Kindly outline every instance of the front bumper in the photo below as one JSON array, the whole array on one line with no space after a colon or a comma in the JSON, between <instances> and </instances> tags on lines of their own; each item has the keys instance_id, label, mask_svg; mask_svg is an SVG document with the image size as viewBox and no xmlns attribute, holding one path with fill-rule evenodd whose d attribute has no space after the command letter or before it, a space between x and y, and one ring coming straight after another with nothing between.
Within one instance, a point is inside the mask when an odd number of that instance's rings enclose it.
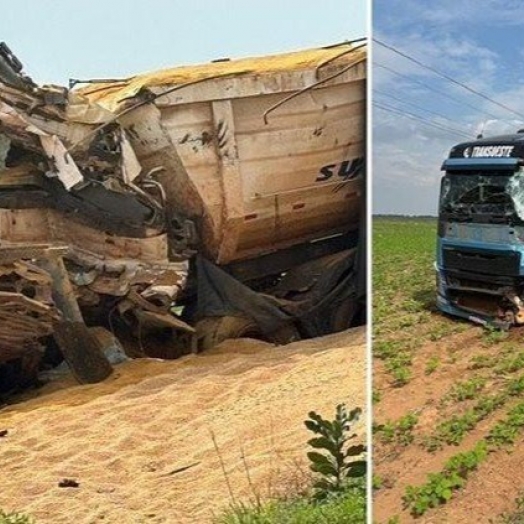
<instances>
[{"instance_id":1,"label":"front bumper","mask_svg":"<svg viewBox=\"0 0 524 524\"><path fill-rule=\"evenodd\" d=\"M436 267L437 283L437 290L436 303L438 310L452 316L459 317L486 327L495 327L501 329L507 329L516 323L513 315L510 319L506 316L489 311L474 310L463 307L450 297L448 291L446 284L446 279L443 272ZM498 297L502 303L503 296ZM496 300L495 296L491 298ZM503 311L502 306L500 311Z\"/></svg>"},{"instance_id":2,"label":"front bumper","mask_svg":"<svg viewBox=\"0 0 524 524\"><path fill-rule=\"evenodd\" d=\"M485 327L493 327L506 330L510 328L513 323L506 321L491 316L478 314L473 314L470 312L454 305L448 300L437 294L437 308L444 313L449 314L449 315L462 318Z\"/></svg>"}]
</instances>

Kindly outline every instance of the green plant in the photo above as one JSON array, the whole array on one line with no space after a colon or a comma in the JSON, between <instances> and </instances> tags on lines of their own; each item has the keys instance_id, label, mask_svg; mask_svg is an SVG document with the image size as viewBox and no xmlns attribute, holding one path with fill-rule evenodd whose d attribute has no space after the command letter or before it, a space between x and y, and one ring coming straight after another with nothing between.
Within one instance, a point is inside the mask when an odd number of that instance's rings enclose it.
<instances>
[{"instance_id":1,"label":"green plant","mask_svg":"<svg viewBox=\"0 0 524 524\"><path fill-rule=\"evenodd\" d=\"M415 516L421 516L428 510L446 502L452 498L453 491L462 487L464 482L462 478L456 474L451 475L442 473L428 475L428 480L422 487L407 486L404 497L404 501L406 505L411 507L411 513Z\"/></svg>"},{"instance_id":2,"label":"green plant","mask_svg":"<svg viewBox=\"0 0 524 524\"><path fill-rule=\"evenodd\" d=\"M461 401L473 399L485 386L487 382L485 378L481 377L473 377L473 378L460 382L454 385L448 395L449 398L456 401Z\"/></svg>"},{"instance_id":3,"label":"green plant","mask_svg":"<svg viewBox=\"0 0 524 524\"><path fill-rule=\"evenodd\" d=\"M372 486L373 490L378 490L382 488L383 486L383 480L381 477L377 475L373 475L372 480Z\"/></svg>"},{"instance_id":4,"label":"green plant","mask_svg":"<svg viewBox=\"0 0 524 524\"><path fill-rule=\"evenodd\" d=\"M516 354L510 354L506 356L496 365L495 369L495 373L502 374L512 373L519 370L524 368L524 352L519 352Z\"/></svg>"},{"instance_id":5,"label":"green plant","mask_svg":"<svg viewBox=\"0 0 524 524\"><path fill-rule=\"evenodd\" d=\"M359 479L346 487L344 491L336 495L332 495L320 502L304 498L286 501L278 500L272 501L259 507L248 505L237 505L229 509L219 517L215 519L216 524L366 524L366 493L364 479Z\"/></svg>"},{"instance_id":6,"label":"green plant","mask_svg":"<svg viewBox=\"0 0 524 524\"><path fill-rule=\"evenodd\" d=\"M411 511L414 516L419 516L429 509L445 502L451 498L453 491L463 486L470 472L476 469L487 455L489 445L500 447L514 444L519 432L524 426L524 402L520 402L509 411L505 419L498 422L484 439L479 442L472 451L457 454L448 461L441 473L428 475L428 482L418 487L408 486L404 498L404 502L407 507L411 507ZM486 410L491 410L509 397L509 385L514 385L521 382L522 377L509 382L506 391L491 398L489 403L485 402L481 405Z\"/></svg>"},{"instance_id":7,"label":"green plant","mask_svg":"<svg viewBox=\"0 0 524 524\"><path fill-rule=\"evenodd\" d=\"M506 388L508 395L513 396L519 396L523 391L524 393L524 376L510 380L509 383L508 381Z\"/></svg>"},{"instance_id":8,"label":"green plant","mask_svg":"<svg viewBox=\"0 0 524 524\"><path fill-rule=\"evenodd\" d=\"M374 432L378 434L381 441L385 443L393 443L404 446L409 445L414 439L413 430L418 421L418 415L414 413L409 413L399 418L396 422L388 421L384 424L374 426Z\"/></svg>"},{"instance_id":9,"label":"green plant","mask_svg":"<svg viewBox=\"0 0 524 524\"><path fill-rule=\"evenodd\" d=\"M467 410L464 414L459 416L455 415L449 420L447 420L439 424L436 429L435 434L429 437L424 440L424 445L428 451L433 452L442 447L443 443L457 445L462 441L466 433L470 431L475 427L479 420L477 413L473 410Z\"/></svg>"},{"instance_id":10,"label":"green plant","mask_svg":"<svg viewBox=\"0 0 524 524\"><path fill-rule=\"evenodd\" d=\"M433 356L428 359L428 360L426 364L425 371L425 375L430 375L437 370L440 364L440 360L438 356Z\"/></svg>"},{"instance_id":11,"label":"green plant","mask_svg":"<svg viewBox=\"0 0 524 524\"><path fill-rule=\"evenodd\" d=\"M488 355L484 355L476 355L471 358L470 362L469 369L474 370L480 369L487 368L494 366L497 361L495 357Z\"/></svg>"},{"instance_id":12,"label":"green plant","mask_svg":"<svg viewBox=\"0 0 524 524\"><path fill-rule=\"evenodd\" d=\"M18 513L7 513L0 509L0 524L34 524L34 520L29 516Z\"/></svg>"},{"instance_id":13,"label":"green plant","mask_svg":"<svg viewBox=\"0 0 524 524\"><path fill-rule=\"evenodd\" d=\"M507 381L502 391L496 394L481 396L472 408L468 409L460 415L455 415L437 425L435 432L423 440L423 445L428 451L432 452L443 447L443 444L460 444L467 433L475 428L477 424L506 403L510 397L518 396L524 392L524 375ZM518 405L509 414L508 420L499 422L493 429L489 441L498 446L505 444L512 443L517 436L520 420L518 413ZM457 399L462 399L482 383L473 379L460 384L454 389Z\"/></svg>"},{"instance_id":14,"label":"green plant","mask_svg":"<svg viewBox=\"0 0 524 524\"><path fill-rule=\"evenodd\" d=\"M380 359L386 360L394 357L401 351L403 346L400 342L385 340L387 341L375 341L373 345L373 356Z\"/></svg>"},{"instance_id":15,"label":"green plant","mask_svg":"<svg viewBox=\"0 0 524 524\"><path fill-rule=\"evenodd\" d=\"M307 453L311 471L319 475L313 486L315 491L313 496L317 500L323 500L331 494L342 491L349 480L354 478L363 477L366 472L367 462L359 457L366 451L365 445L354 445L348 446L349 441L355 438L357 434L350 434L352 425L357 422L362 410L358 408L348 411L343 403L336 407L335 419L331 421L325 419L313 411L308 414L309 419L305 421L306 428L318 436L312 438L307 442L310 446L319 451L311 451Z\"/></svg>"},{"instance_id":16,"label":"green plant","mask_svg":"<svg viewBox=\"0 0 524 524\"><path fill-rule=\"evenodd\" d=\"M469 325L436 313L433 260L435 251L437 222L433 219L375 217L373 221L373 285L374 289L373 312L374 357L383 360L385 369L392 377L394 386L401 387L410 382L412 375L412 358L420 347L428 340L439 340L467 329ZM403 362L398 361L398 353L404 353Z\"/></svg>"},{"instance_id":17,"label":"green plant","mask_svg":"<svg viewBox=\"0 0 524 524\"><path fill-rule=\"evenodd\" d=\"M498 344L507 339L509 335L508 332L489 325L485 327L483 334L483 338L485 345L489 346Z\"/></svg>"},{"instance_id":18,"label":"green plant","mask_svg":"<svg viewBox=\"0 0 524 524\"><path fill-rule=\"evenodd\" d=\"M447 336L448 336L454 332L454 327L451 325L442 324L444 325L437 325L428 333L428 337L431 341L435 342Z\"/></svg>"},{"instance_id":19,"label":"green plant","mask_svg":"<svg viewBox=\"0 0 524 524\"><path fill-rule=\"evenodd\" d=\"M524 496L518 496L515 501L516 509L511 513L504 513L500 516L498 521L502 524L522 524L524 521Z\"/></svg>"},{"instance_id":20,"label":"green plant","mask_svg":"<svg viewBox=\"0 0 524 524\"><path fill-rule=\"evenodd\" d=\"M402 417L398 420L396 430L398 443L402 445L407 445L412 442L414 438L412 433L414 428L418 422L418 415L414 413L409 413Z\"/></svg>"},{"instance_id":21,"label":"green plant","mask_svg":"<svg viewBox=\"0 0 524 524\"><path fill-rule=\"evenodd\" d=\"M315 434L307 443L317 451L309 452L310 469L319 475L311 489L287 492L283 496L263 502L258 496L247 503L236 499L233 495L219 448L213 433L211 434L230 493L231 502L229 508L213 519L216 524L366 524L366 461L359 458L366 449L363 445L349 445L350 441L357 436L350 431L358 420L362 409L357 408L349 412L343 404L337 406L335 420L326 420L313 411L308 414L309 418L304 422L307 428ZM249 483L251 485L249 473L242 449L242 455Z\"/></svg>"},{"instance_id":22,"label":"green plant","mask_svg":"<svg viewBox=\"0 0 524 524\"><path fill-rule=\"evenodd\" d=\"M373 423L373 434L383 443L390 443L394 441L395 437L395 432L396 428L395 423L391 422L392 421L388 421L383 424Z\"/></svg>"},{"instance_id":23,"label":"green plant","mask_svg":"<svg viewBox=\"0 0 524 524\"><path fill-rule=\"evenodd\" d=\"M388 519L387 524L400 524L400 517L397 515L394 516Z\"/></svg>"},{"instance_id":24,"label":"green plant","mask_svg":"<svg viewBox=\"0 0 524 524\"><path fill-rule=\"evenodd\" d=\"M477 469L479 465L487 456L487 447L485 442L481 441L470 451L458 454L450 458L443 468L442 472L429 474L427 482L421 486L407 486L403 499L405 506L410 508L412 515L416 517L422 515L429 509L445 503L453 497L453 493L464 486L466 480L471 472Z\"/></svg>"},{"instance_id":25,"label":"green plant","mask_svg":"<svg viewBox=\"0 0 524 524\"><path fill-rule=\"evenodd\" d=\"M379 403L382 397L382 395L381 391L377 389L373 389L372 396L372 401L374 404Z\"/></svg>"},{"instance_id":26,"label":"green plant","mask_svg":"<svg viewBox=\"0 0 524 524\"><path fill-rule=\"evenodd\" d=\"M477 415L478 420L482 420L497 409L505 404L507 400L507 395L505 391L501 392L501 393L489 396L484 396L479 398L479 399L473 408Z\"/></svg>"},{"instance_id":27,"label":"green plant","mask_svg":"<svg viewBox=\"0 0 524 524\"><path fill-rule=\"evenodd\" d=\"M434 433L424 439L423 445L430 453L442 448L444 444L452 445L459 445L467 433L476 427L478 423L501 406L505 404L516 381L510 381L503 392L493 395L487 395L480 397L474 406L460 415L454 415L449 419L438 424Z\"/></svg>"},{"instance_id":28,"label":"green plant","mask_svg":"<svg viewBox=\"0 0 524 524\"><path fill-rule=\"evenodd\" d=\"M412 363L412 358L410 352L404 350L398 352L396 355L389 357L385 364L386 370L390 372L394 379L394 386L399 387L408 383L411 378L411 371L409 368Z\"/></svg>"},{"instance_id":29,"label":"green plant","mask_svg":"<svg viewBox=\"0 0 524 524\"><path fill-rule=\"evenodd\" d=\"M393 377L394 381L393 383L395 387L400 387L407 384L411 379L412 374L410 369L406 367L396 367L391 370Z\"/></svg>"},{"instance_id":30,"label":"green plant","mask_svg":"<svg viewBox=\"0 0 524 524\"><path fill-rule=\"evenodd\" d=\"M492 429L488 435L486 440L490 443L498 447L505 445L510 445L514 443L520 430L524 425L524 402L521 402L511 409L508 413L506 419L498 422Z\"/></svg>"}]
</instances>

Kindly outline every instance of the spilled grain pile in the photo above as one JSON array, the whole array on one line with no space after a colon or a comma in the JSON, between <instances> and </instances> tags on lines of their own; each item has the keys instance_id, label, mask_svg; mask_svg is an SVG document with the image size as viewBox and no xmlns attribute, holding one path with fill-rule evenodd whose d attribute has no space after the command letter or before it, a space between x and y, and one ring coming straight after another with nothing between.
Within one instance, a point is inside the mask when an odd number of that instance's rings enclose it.
<instances>
[{"instance_id":1,"label":"spilled grain pile","mask_svg":"<svg viewBox=\"0 0 524 524\"><path fill-rule=\"evenodd\" d=\"M33 515L39 524L104 523L207 523L234 499L245 501L257 494L280 493L300 482L308 435L302 423L310 409L331 417L336 404L341 402L364 407L364 330L359 329L278 348L262 342L247 340L227 341L210 352L173 361L138 360L122 364L106 382L91 386L77 386L69 379L48 386L35 397L0 410L0 430L6 429L8 434L0 439L3 478L0 493L0 509L23 511ZM60 488L57 483L64 478L77 480L79 487Z\"/></svg>"}]
</instances>

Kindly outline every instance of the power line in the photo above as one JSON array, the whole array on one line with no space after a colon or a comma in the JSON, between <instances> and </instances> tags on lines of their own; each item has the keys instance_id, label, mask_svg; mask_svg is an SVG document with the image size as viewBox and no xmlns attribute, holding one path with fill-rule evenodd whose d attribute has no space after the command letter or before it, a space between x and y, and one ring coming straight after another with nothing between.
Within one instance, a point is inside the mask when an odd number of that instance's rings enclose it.
<instances>
[{"instance_id":1,"label":"power line","mask_svg":"<svg viewBox=\"0 0 524 524\"><path fill-rule=\"evenodd\" d=\"M384 105L373 101L373 105L383 110L405 117L418 121L422 123L427 126L435 128L445 132L453 134L457 136L465 137L471 140L471 136L465 132L454 128L450 128L436 123L409 112L403 111L397 108L390 106Z\"/></svg>"},{"instance_id":2,"label":"power line","mask_svg":"<svg viewBox=\"0 0 524 524\"><path fill-rule=\"evenodd\" d=\"M424 125L437 129L451 135L458 136L462 138L472 138L461 131L455 131L439 125L435 124L430 121L417 117L417 116L400 111L393 108L383 106L379 103L373 102L374 106L384 111L385 111L420 122Z\"/></svg>"},{"instance_id":3,"label":"power line","mask_svg":"<svg viewBox=\"0 0 524 524\"><path fill-rule=\"evenodd\" d=\"M402 78L404 78L411 82L422 86L427 89L447 98L460 105L464 105L485 116L489 116L496 119L500 119L500 117L490 113L482 110L475 106L464 101L458 99L444 92L437 89L430 85L410 77L382 64L373 61L373 65L386 70Z\"/></svg>"},{"instance_id":4,"label":"power line","mask_svg":"<svg viewBox=\"0 0 524 524\"><path fill-rule=\"evenodd\" d=\"M372 93L377 93L383 96L385 96L403 104L436 116L444 119L453 124L459 123L453 120L452 120L445 115L441 113L430 110L418 105L404 100L388 93L374 88Z\"/></svg>"},{"instance_id":5,"label":"power line","mask_svg":"<svg viewBox=\"0 0 524 524\"><path fill-rule=\"evenodd\" d=\"M384 43L373 37L373 41L386 48L420 66L432 72L454 84L459 86L468 91L498 106L523 118L524 118L524 114L517 111L505 105L463 83L436 69L406 54L390 45Z\"/></svg>"},{"instance_id":6,"label":"power line","mask_svg":"<svg viewBox=\"0 0 524 524\"><path fill-rule=\"evenodd\" d=\"M452 132L471 139L471 134L466 130L448 126L438 123L411 112L386 104L375 102L373 103L380 108L391 112L395 112L402 116L406 116L410 118L440 129L443 130Z\"/></svg>"}]
</instances>

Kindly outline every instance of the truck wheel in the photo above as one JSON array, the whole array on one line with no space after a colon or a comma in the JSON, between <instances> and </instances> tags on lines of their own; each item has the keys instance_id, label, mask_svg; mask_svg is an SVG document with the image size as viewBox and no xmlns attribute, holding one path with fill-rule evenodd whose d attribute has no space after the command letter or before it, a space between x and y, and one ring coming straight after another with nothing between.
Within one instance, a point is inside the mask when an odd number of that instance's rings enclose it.
<instances>
[{"instance_id":1,"label":"truck wheel","mask_svg":"<svg viewBox=\"0 0 524 524\"><path fill-rule=\"evenodd\" d=\"M227 339L246 338L251 338L279 344L285 344L300 338L295 328L286 326L278 330L276 333L269 337L265 335L254 321L246 317L224 316L222 317L207 317L197 322L196 326L198 350L200 351L209 349Z\"/></svg>"}]
</instances>

